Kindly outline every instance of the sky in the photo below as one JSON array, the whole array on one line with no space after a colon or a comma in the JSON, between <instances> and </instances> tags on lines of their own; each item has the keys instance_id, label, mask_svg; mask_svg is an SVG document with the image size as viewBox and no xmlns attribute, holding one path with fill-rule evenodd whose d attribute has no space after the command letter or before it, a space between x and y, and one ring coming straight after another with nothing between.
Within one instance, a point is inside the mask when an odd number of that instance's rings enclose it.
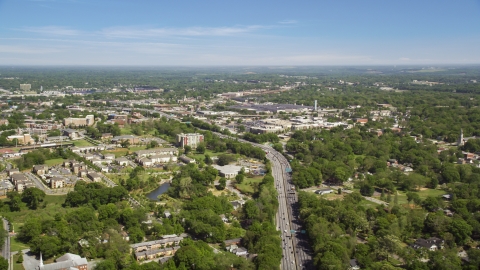
<instances>
[{"instance_id":1,"label":"sky","mask_svg":"<svg viewBox=\"0 0 480 270\"><path fill-rule=\"evenodd\" d=\"M254 0L189 0L0 0L0 65L81 65L184 66L219 66L256 65L260 66L311 65L417 65L480 64L480 0L308 0Z\"/></svg>"}]
</instances>

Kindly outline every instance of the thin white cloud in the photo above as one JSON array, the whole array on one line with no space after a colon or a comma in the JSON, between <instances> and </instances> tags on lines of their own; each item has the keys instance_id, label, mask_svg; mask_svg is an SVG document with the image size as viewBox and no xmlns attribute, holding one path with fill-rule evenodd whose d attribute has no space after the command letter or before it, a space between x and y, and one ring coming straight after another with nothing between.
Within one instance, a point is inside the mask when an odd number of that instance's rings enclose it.
<instances>
[{"instance_id":1,"label":"thin white cloud","mask_svg":"<svg viewBox=\"0 0 480 270\"><path fill-rule=\"evenodd\" d=\"M255 25L251 25L249 26L227 27L197 27L175 28L149 28L127 27L115 27L103 29L99 33L107 37L114 38L130 38L153 37L178 36L194 37L209 36L232 36L245 33L253 32L262 29L269 28L265 26Z\"/></svg>"},{"instance_id":2,"label":"thin white cloud","mask_svg":"<svg viewBox=\"0 0 480 270\"><path fill-rule=\"evenodd\" d=\"M401 61L411 61L411 59L406 57L402 57L398 59Z\"/></svg>"},{"instance_id":3,"label":"thin white cloud","mask_svg":"<svg viewBox=\"0 0 480 270\"><path fill-rule=\"evenodd\" d=\"M19 29L19 30L27 32L35 33L39 34L57 36L76 36L82 34L82 32L74 29L66 28L68 27L56 26L44 26L42 27L26 27Z\"/></svg>"},{"instance_id":4,"label":"thin white cloud","mask_svg":"<svg viewBox=\"0 0 480 270\"><path fill-rule=\"evenodd\" d=\"M43 54L50 53L59 52L60 50L53 48L41 48L29 46L18 46L4 45L0 45L0 53L8 53L29 54Z\"/></svg>"},{"instance_id":5,"label":"thin white cloud","mask_svg":"<svg viewBox=\"0 0 480 270\"><path fill-rule=\"evenodd\" d=\"M296 20L284 20L277 23L282 24L295 24L299 22Z\"/></svg>"}]
</instances>

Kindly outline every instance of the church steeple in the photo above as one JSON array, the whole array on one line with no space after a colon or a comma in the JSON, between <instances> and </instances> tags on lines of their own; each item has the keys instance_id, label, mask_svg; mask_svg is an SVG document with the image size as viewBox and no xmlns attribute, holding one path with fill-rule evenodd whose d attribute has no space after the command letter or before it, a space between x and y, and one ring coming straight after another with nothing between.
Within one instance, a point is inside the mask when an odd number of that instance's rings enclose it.
<instances>
[{"instance_id":1,"label":"church steeple","mask_svg":"<svg viewBox=\"0 0 480 270\"><path fill-rule=\"evenodd\" d=\"M461 129L460 135L458 139L457 145L459 146L463 146L464 144L463 129Z\"/></svg>"},{"instance_id":2,"label":"church steeple","mask_svg":"<svg viewBox=\"0 0 480 270\"><path fill-rule=\"evenodd\" d=\"M40 253L40 260L39 269L42 269L44 266L43 262L42 253Z\"/></svg>"}]
</instances>

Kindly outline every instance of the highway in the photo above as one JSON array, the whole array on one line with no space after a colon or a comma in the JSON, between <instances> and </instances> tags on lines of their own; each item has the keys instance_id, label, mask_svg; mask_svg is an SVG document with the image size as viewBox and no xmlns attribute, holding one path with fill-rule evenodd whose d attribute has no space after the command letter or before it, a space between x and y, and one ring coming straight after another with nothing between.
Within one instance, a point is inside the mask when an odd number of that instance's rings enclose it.
<instances>
[{"instance_id":1,"label":"highway","mask_svg":"<svg viewBox=\"0 0 480 270\"><path fill-rule=\"evenodd\" d=\"M300 232L303 230L299 217L298 197L290 175L285 170L290 167L288 160L281 154L269 146L258 144L224 135L219 133L214 133L219 137L224 138L237 139L239 142L248 143L261 148L267 152L267 158L271 161L272 167L272 175L275 180L275 186L278 192L278 196L279 206L276 218L277 229L281 232L283 255L281 262L281 269L292 269L301 270L299 269L311 270L315 269L313 263L312 256L312 252L308 242L307 235Z\"/></svg>"}]
</instances>

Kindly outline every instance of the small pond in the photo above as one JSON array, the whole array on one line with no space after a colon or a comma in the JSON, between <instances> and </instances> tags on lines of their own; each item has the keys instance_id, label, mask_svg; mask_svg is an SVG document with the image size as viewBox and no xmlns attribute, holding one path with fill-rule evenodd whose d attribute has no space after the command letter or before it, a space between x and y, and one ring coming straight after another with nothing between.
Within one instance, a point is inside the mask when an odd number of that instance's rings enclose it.
<instances>
[{"instance_id":1,"label":"small pond","mask_svg":"<svg viewBox=\"0 0 480 270\"><path fill-rule=\"evenodd\" d=\"M162 184L157 188L148 194L147 195L148 198L155 201L158 201L158 196L159 196L167 191L170 186L170 183L168 182L166 182Z\"/></svg>"}]
</instances>

